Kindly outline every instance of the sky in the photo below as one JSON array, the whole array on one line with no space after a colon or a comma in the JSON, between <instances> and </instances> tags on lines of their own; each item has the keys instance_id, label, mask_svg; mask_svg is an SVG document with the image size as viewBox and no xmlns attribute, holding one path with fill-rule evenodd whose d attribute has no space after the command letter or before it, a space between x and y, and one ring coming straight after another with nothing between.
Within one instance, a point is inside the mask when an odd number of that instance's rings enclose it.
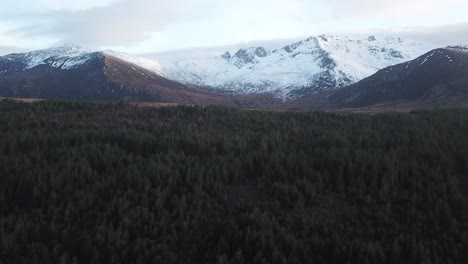
<instances>
[{"instance_id":1,"label":"sky","mask_svg":"<svg viewBox=\"0 0 468 264\"><path fill-rule=\"evenodd\" d=\"M274 40L275 43L322 34L339 35L391 35L429 42L442 46L464 44L468 46L468 0L279 0L78 0L1 0L0 5L0 55L10 53L45 48L67 44L76 44L91 49L112 49L137 54L163 52L174 50L241 45Z\"/></svg>"}]
</instances>

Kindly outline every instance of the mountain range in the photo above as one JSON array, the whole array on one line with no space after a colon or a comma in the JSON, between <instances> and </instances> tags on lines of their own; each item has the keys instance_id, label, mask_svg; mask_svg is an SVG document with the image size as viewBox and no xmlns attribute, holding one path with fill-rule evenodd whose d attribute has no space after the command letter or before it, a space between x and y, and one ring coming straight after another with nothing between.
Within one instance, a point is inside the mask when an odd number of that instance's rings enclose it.
<instances>
[{"instance_id":1,"label":"mountain range","mask_svg":"<svg viewBox=\"0 0 468 264\"><path fill-rule=\"evenodd\" d=\"M162 74L166 77L182 83L213 88L223 90L230 90L239 93L254 93L269 92L283 98L293 98L323 90L331 90L345 87L373 74L383 68L413 59L433 48L432 46L424 43L393 37L378 37L372 36L363 39L335 36L326 36L322 35L290 44L279 49L269 50L263 47L252 47L239 50L232 54L228 51L216 57L199 58L187 60L170 60L162 61Z\"/></svg>"},{"instance_id":2,"label":"mountain range","mask_svg":"<svg viewBox=\"0 0 468 264\"><path fill-rule=\"evenodd\" d=\"M417 101L418 105L443 106L457 105L465 107L467 100L467 48L463 46L435 49L432 45L395 37L369 37L360 39L345 37L324 35L310 38L275 49L260 47L242 48L236 51L228 51L219 55L184 58L178 55L174 58L150 59L113 51L91 51L75 45L71 45L0 57L0 96L9 97L101 101L128 101L197 104L220 104L253 107L351 108L387 104L410 104Z\"/></svg>"}]
</instances>

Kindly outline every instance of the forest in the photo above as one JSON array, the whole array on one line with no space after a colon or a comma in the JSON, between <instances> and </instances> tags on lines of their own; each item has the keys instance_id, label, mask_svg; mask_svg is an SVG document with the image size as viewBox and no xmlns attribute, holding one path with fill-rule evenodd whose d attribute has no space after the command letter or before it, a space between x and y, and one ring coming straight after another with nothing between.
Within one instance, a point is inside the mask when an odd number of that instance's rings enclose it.
<instances>
[{"instance_id":1,"label":"forest","mask_svg":"<svg viewBox=\"0 0 468 264\"><path fill-rule=\"evenodd\" d=\"M280 111L256 111L218 106L196 106L144 107L123 103L47 102L25 103L3 100L0 104L0 263L116 264L171 263L204 263L225 264L258 263L383 264L414 263L435 264L468 263L468 111L456 110L415 111L407 113L366 114Z\"/></svg>"}]
</instances>

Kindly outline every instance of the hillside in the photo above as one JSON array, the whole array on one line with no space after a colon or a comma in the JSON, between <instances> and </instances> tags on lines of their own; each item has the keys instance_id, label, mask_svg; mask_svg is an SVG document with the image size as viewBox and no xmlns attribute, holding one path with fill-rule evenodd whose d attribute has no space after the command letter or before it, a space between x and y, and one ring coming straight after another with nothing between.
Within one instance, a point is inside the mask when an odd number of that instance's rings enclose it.
<instances>
[{"instance_id":1,"label":"hillside","mask_svg":"<svg viewBox=\"0 0 468 264\"><path fill-rule=\"evenodd\" d=\"M421 107L468 107L468 49L463 47L450 47L452 48L439 49L433 50L414 60L386 68L367 78L355 84L338 91L333 95L329 97L333 107L360 107L378 105L397 105Z\"/></svg>"}]
</instances>

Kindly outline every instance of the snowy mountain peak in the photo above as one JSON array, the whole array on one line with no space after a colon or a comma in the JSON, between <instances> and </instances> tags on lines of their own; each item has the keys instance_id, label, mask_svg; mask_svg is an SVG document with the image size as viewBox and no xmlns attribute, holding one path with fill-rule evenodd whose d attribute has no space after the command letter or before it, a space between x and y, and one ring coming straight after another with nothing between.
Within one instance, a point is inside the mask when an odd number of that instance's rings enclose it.
<instances>
[{"instance_id":1,"label":"snowy mountain peak","mask_svg":"<svg viewBox=\"0 0 468 264\"><path fill-rule=\"evenodd\" d=\"M245 65L250 65L259 63L259 59L268 56L271 52L262 47L251 47L247 49L241 49L234 54L231 59L230 62L231 63L240 69L241 68L247 66Z\"/></svg>"},{"instance_id":2,"label":"snowy mountain peak","mask_svg":"<svg viewBox=\"0 0 468 264\"><path fill-rule=\"evenodd\" d=\"M226 52L222 55L221 56L224 60L228 61L230 60L232 56L230 52L228 51Z\"/></svg>"},{"instance_id":3,"label":"snowy mountain peak","mask_svg":"<svg viewBox=\"0 0 468 264\"><path fill-rule=\"evenodd\" d=\"M356 82L375 73L380 69L413 59L435 48L427 44L390 36L371 36L363 38L354 38L342 36L335 36L321 35L308 38L271 51L262 47L252 47L238 50L234 55L227 53L216 57L185 60L168 61L163 64L162 71L165 77L187 84L205 86L225 90L233 90L240 93L274 92L283 97L298 96L297 91L307 90L311 92L322 89L336 89Z\"/></svg>"},{"instance_id":4,"label":"snowy mountain peak","mask_svg":"<svg viewBox=\"0 0 468 264\"><path fill-rule=\"evenodd\" d=\"M77 54L81 53L90 52L89 50L82 47L78 45L72 44L66 44L64 45L59 47L48 49L50 50L60 52L63 54Z\"/></svg>"},{"instance_id":5,"label":"snowy mountain peak","mask_svg":"<svg viewBox=\"0 0 468 264\"><path fill-rule=\"evenodd\" d=\"M59 47L54 47L46 49L33 51L28 53L25 53L26 56L33 57L41 57L45 59L58 56L64 57L67 56L77 56L81 55L85 53L89 53L90 51L80 46L71 44L67 44Z\"/></svg>"}]
</instances>

